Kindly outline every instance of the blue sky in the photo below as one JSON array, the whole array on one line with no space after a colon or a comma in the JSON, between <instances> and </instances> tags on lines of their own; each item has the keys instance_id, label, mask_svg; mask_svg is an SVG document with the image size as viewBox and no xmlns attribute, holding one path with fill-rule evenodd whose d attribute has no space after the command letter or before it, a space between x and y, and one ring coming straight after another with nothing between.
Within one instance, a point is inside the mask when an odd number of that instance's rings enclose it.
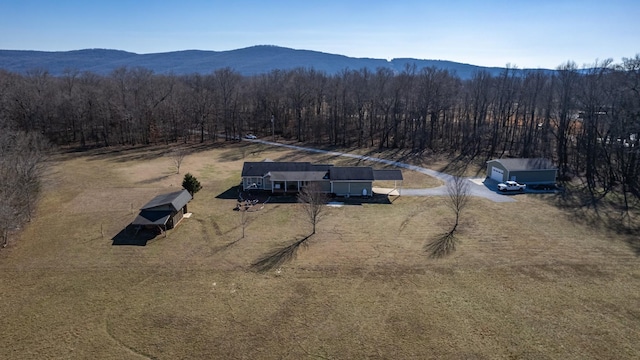
<instances>
[{"instance_id":1,"label":"blue sky","mask_svg":"<svg viewBox=\"0 0 640 360\"><path fill-rule=\"evenodd\" d=\"M118 49L139 53L163 52L192 49L221 51L266 44L345 55L354 57L440 59L486 66L504 66L508 64L522 68L554 68L570 59L580 66L609 58L617 62L640 53L640 1L636 0L537 0L488 0L482 1L460 0L421 1L415 0L375 1L342 0L306 1L265 0L261 1L235 0L218 1L192 0L175 1L125 0L0 0L0 49L59 51L92 48Z\"/></svg>"}]
</instances>

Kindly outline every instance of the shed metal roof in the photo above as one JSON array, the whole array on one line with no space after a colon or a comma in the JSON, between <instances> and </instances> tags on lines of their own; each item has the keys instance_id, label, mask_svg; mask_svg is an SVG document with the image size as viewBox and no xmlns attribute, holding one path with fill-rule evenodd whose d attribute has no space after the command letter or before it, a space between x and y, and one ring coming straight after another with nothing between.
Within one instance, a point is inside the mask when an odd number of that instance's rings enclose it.
<instances>
[{"instance_id":1,"label":"shed metal roof","mask_svg":"<svg viewBox=\"0 0 640 360\"><path fill-rule=\"evenodd\" d=\"M543 158L506 158L504 159L496 159L488 161L489 162L495 161L503 165L507 170L512 171L520 171L543 170L558 170L549 159Z\"/></svg>"},{"instance_id":2,"label":"shed metal roof","mask_svg":"<svg viewBox=\"0 0 640 360\"><path fill-rule=\"evenodd\" d=\"M166 211L148 210L142 210L132 223L132 225L140 225L144 226L149 225L165 225L170 217L173 211L164 210Z\"/></svg>"},{"instance_id":3,"label":"shed metal roof","mask_svg":"<svg viewBox=\"0 0 640 360\"><path fill-rule=\"evenodd\" d=\"M175 212L176 211L184 207L192 198L191 194L187 190L183 190L165 194L158 195L142 207L141 210L147 210L168 205L171 205Z\"/></svg>"}]
</instances>

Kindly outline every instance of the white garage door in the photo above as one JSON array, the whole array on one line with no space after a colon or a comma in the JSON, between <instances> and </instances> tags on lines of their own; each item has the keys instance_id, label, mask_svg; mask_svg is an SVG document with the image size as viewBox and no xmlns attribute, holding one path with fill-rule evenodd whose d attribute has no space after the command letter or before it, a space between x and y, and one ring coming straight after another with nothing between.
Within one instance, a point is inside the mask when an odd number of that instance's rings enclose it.
<instances>
[{"instance_id":1,"label":"white garage door","mask_svg":"<svg viewBox=\"0 0 640 360\"><path fill-rule=\"evenodd\" d=\"M501 182L503 181L504 171L500 169L493 167L492 168L491 175L491 179L495 180L496 181Z\"/></svg>"}]
</instances>

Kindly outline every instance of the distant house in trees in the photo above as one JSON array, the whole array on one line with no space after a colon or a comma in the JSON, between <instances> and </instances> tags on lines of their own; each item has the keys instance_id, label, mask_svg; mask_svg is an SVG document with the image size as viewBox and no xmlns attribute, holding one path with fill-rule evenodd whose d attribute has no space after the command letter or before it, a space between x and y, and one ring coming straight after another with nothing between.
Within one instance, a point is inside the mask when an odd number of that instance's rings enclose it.
<instances>
[{"instance_id":1,"label":"distant house in trees","mask_svg":"<svg viewBox=\"0 0 640 360\"><path fill-rule=\"evenodd\" d=\"M241 173L243 190L265 190L275 194L296 193L312 183L316 183L323 192L333 194L337 196L372 196L372 183L376 180L384 180L403 181L401 170L375 170L370 167L341 167L328 164L314 164L307 162L282 162L264 161L262 162L245 162Z\"/></svg>"},{"instance_id":2,"label":"distant house in trees","mask_svg":"<svg viewBox=\"0 0 640 360\"><path fill-rule=\"evenodd\" d=\"M555 184L557 175L557 169L550 160L543 158L508 158L504 159L495 159L487 162L487 177L499 182L511 180L526 184Z\"/></svg>"},{"instance_id":3,"label":"distant house in trees","mask_svg":"<svg viewBox=\"0 0 640 360\"><path fill-rule=\"evenodd\" d=\"M193 198L186 189L185 190L159 195L154 198L141 208L139 214L131 225L149 228L158 228L165 231L174 228L182 219L187 212L187 204Z\"/></svg>"}]
</instances>

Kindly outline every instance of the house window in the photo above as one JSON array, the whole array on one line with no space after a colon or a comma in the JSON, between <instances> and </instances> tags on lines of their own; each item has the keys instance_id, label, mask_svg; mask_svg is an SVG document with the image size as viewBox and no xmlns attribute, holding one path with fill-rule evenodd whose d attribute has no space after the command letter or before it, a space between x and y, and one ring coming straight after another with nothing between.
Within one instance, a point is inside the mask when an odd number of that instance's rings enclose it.
<instances>
[{"instance_id":1,"label":"house window","mask_svg":"<svg viewBox=\"0 0 640 360\"><path fill-rule=\"evenodd\" d=\"M260 188L262 185L262 178L261 178L248 177L244 179L245 183L245 188Z\"/></svg>"}]
</instances>

